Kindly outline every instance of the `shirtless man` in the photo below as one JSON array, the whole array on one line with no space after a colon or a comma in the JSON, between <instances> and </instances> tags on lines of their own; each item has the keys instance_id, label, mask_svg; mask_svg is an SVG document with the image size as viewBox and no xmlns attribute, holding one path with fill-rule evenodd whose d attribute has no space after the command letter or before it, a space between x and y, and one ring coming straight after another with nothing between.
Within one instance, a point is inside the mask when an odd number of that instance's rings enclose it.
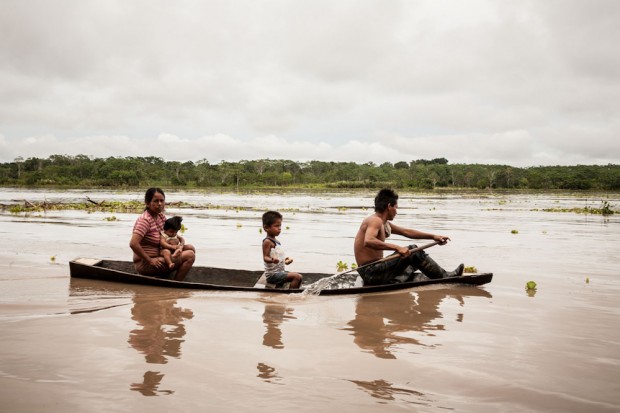
<instances>
[{"instance_id":1,"label":"shirtless man","mask_svg":"<svg viewBox=\"0 0 620 413\"><path fill-rule=\"evenodd\" d=\"M447 236L427 233L412 229L402 228L391 223L397 213L398 203L398 196L392 189L381 189L375 198L375 214L364 219L355 238L354 247L355 258L359 267L381 259L385 250L393 250L401 257L359 269L358 272L364 281L364 285L377 285L398 282L395 278L405 272L410 267L417 269L430 278L435 279L462 275L464 266L460 264L453 272L447 272L442 268L429 256L423 250L411 254L411 249L416 248L415 244L405 247L385 242L392 233L412 239L431 239L443 245L451 239Z\"/></svg>"}]
</instances>

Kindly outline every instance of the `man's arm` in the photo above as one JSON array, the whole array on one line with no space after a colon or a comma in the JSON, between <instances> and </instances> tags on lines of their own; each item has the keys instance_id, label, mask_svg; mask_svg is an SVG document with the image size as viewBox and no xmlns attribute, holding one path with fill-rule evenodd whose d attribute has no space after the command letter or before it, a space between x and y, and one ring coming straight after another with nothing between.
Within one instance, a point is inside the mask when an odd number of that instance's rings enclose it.
<instances>
[{"instance_id":1,"label":"man's arm","mask_svg":"<svg viewBox=\"0 0 620 413\"><path fill-rule=\"evenodd\" d=\"M393 235L394 234L400 235L412 239L431 239L438 242L442 245L451 239L447 236L423 232L413 229L403 228L396 225L390 223Z\"/></svg>"}]
</instances>

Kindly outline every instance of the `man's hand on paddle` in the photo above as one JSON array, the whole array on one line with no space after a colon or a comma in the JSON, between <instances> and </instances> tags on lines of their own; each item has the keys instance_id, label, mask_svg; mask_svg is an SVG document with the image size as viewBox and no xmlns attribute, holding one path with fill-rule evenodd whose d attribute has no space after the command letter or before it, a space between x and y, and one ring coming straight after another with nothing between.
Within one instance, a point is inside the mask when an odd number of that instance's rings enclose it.
<instances>
[{"instance_id":1,"label":"man's hand on paddle","mask_svg":"<svg viewBox=\"0 0 620 413\"><path fill-rule=\"evenodd\" d=\"M439 245L445 245L450 239L449 237L441 235L433 235L433 240L439 243Z\"/></svg>"},{"instance_id":2,"label":"man's hand on paddle","mask_svg":"<svg viewBox=\"0 0 620 413\"><path fill-rule=\"evenodd\" d=\"M408 257L411 253L411 250L407 247L400 247L395 251L399 254L404 258Z\"/></svg>"}]
</instances>

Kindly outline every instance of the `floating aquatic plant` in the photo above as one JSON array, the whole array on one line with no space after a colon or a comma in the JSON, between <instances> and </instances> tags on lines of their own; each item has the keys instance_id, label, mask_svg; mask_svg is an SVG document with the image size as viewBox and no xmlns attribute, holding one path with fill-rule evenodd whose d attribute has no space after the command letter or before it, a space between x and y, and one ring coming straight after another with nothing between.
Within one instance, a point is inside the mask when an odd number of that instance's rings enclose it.
<instances>
[{"instance_id":1,"label":"floating aquatic plant","mask_svg":"<svg viewBox=\"0 0 620 413\"><path fill-rule=\"evenodd\" d=\"M137 201L109 201L93 202L92 200L89 202L74 203L54 202L30 202L26 201L24 204L8 205L0 205L0 210L8 209L10 213L16 213L37 211L60 210L80 210L89 213L94 211L107 212L139 212L144 210L144 203ZM180 203L175 203L175 206L180 207L188 206L190 204Z\"/></svg>"},{"instance_id":2,"label":"floating aquatic plant","mask_svg":"<svg viewBox=\"0 0 620 413\"><path fill-rule=\"evenodd\" d=\"M337 270L340 271L345 271L349 269L348 264L341 260L339 261L338 261L336 265L337 265Z\"/></svg>"},{"instance_id":3,"label":"floating aquatic plant","mask_svg":"<svg viewBox=\"0 0 620 413\"><path fill-rule=\"evenodd\" d=\"M611 215L615 213L608 201L602 201L602 205L600 209L602 215Z\"/></svg>"},{"instance_id":4,"label":"floating aquatic plant","mask_svg":"<svg viewBox=\"0 0 620 413\"><path fill-rule=\"evenodd\" d=\"M50 260L53 264L56 260L56 257L55 255L50 257Z\"/></svg>"},{"instance_id":5,"label":"floating aquatic plant","mask_svg":"<svg viewBox=\"0 0 620 413\"><path fill-rule=\"evenodd\" d=\"M465 266L463 272L466 273L477 273L478 271L476 267L474 266Z\"/></svg>"},{"instance_id":6,"label":"floating aquatic plant","mask_svg":"<svg viewBox=\"0 0 620 413\"><path fill-rule=\"evenodd\" d=\"M113 221L117 221L119 220L116 216L112 215L114 216L106 217L103 219L107 221L109 222Z\"/></svg>"},{"instance_id":7,"label":"floating aquatic plant","mask_svg":"<svg viewBox=\"0 0 620 413\"><path fill-rule=\"evenodd\" d=\"M520 232L518 230L514 229L510 232L513 234L517 234Z\"/></svg>"},{"instance_id":8,"label":"floating aquatic plant","mask_svg":"<svg viewBox=\"0 0 620 413\"><path fill-rule=\"evenodd\" d=\"M571 208L550 208L542 209L542 211L547 212L569 212L581 214L589 214L606 216L615 214L616 212L611 204L607 201L603 200L600 208L591 208L587 206L583 208L577 208L579 207Z\"/></svg>"},{"instance_id":9,"label":"floating aquatic plant","mask_svg":"<svg viewBox=\"0 0 620 413\"><path fill-rule=\"evenodd\" d=\"M526 284L526 289L525 287L526 293L529 297L534 297L536 294L537 293L536 282L532 281L528 281Z\"/></svg>"},{"instance_id":10,"label":"floating aquatic plant","mask_svg":"<svg viewBox=\"0 0 620 413\"><path fill-rule=\"evenodd\" d=\"M182 234L185 233L186 229L187 231L188 229L182 222L181 226L180 231Z\"/></svg>"}]
</instances>

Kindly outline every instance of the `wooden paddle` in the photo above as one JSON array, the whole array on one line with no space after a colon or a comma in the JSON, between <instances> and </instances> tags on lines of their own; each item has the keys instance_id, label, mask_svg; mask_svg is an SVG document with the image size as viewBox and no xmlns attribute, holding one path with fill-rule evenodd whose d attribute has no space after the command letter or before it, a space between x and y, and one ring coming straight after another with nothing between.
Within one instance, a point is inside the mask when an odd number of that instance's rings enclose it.
<instances>
[{"instance_id":1,"label":"wooden paddle","mask_svg":"<svg viewBox=\"0 0 620 413\"><path fill-rule=\"evenodd\" d=\"M388 256L378 260L363 265L334 275L333 277L343 275L353 271L359 270L361 268L365 268L369 266L374 265L378 263L385 262L392 260L401 256L399 253L395 253ZM418 252L431 247L440 243L439 241L435 241L424 245L410 250L410 254Z\"/></svg>"}]
</instances>

